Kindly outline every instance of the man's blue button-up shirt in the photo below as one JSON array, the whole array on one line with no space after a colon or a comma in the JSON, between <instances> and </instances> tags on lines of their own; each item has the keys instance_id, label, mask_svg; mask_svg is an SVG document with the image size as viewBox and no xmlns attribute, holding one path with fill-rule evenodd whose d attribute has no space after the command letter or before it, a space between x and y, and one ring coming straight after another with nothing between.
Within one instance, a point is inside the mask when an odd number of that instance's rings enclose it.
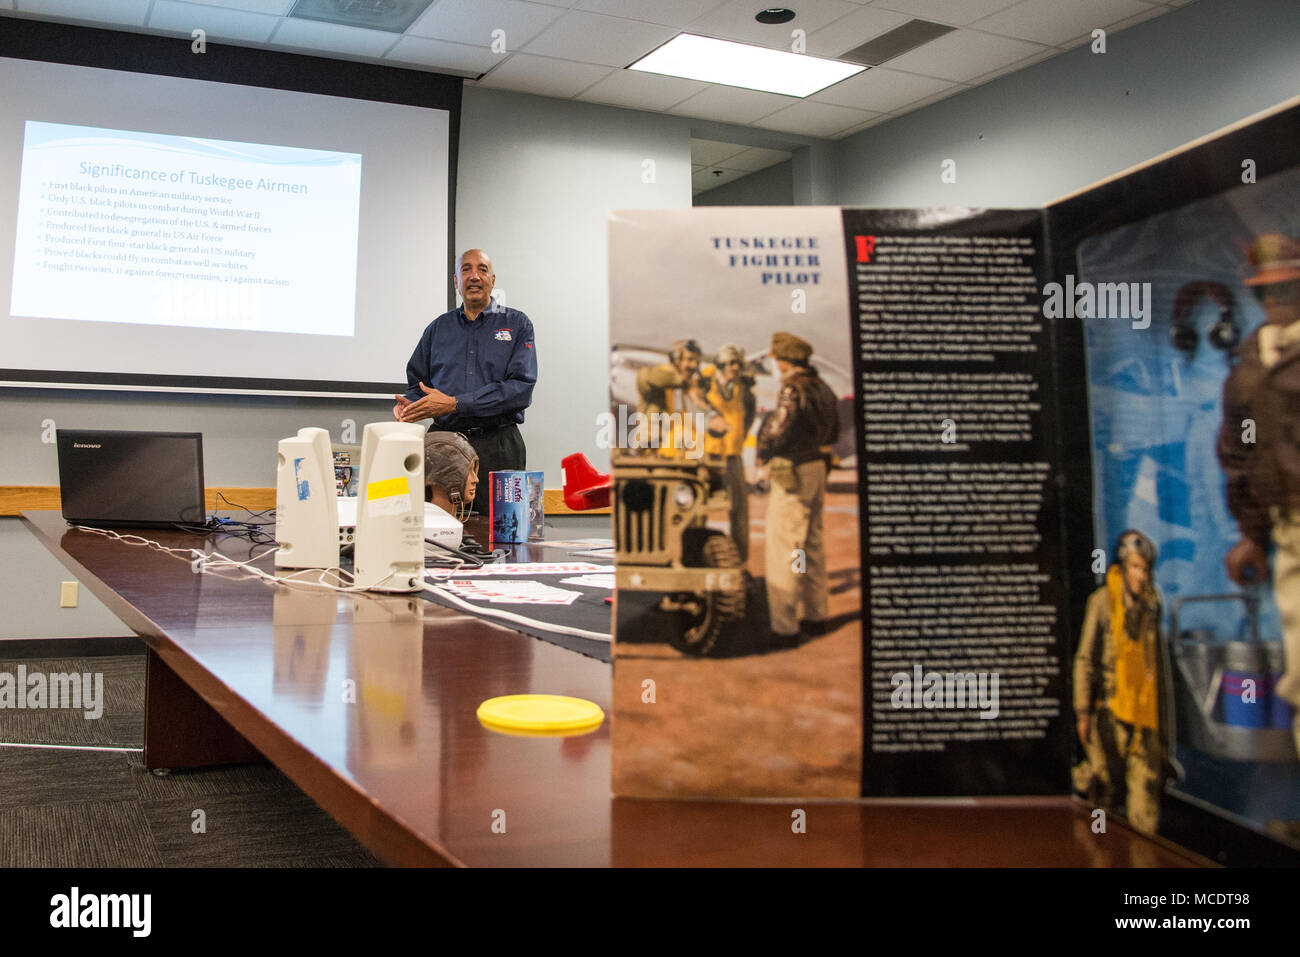
<instances>
[{"instance_id":1,"label":"man's blue button-up shirt","mask_svg":"<svg viewBox=\"0 0 1300 957\"><path fill-rule=\"evenodd\" d=\"M414 401L423 397L420 382L456 398L457 411L433 420L438 428L456 430L522 423L537 379L537 361L532 322L522 311L502 306L494 300L473 322L467 319L462 307L438 317L426 328L407 366L408 398Z\"/></svg>"}]
</instances>

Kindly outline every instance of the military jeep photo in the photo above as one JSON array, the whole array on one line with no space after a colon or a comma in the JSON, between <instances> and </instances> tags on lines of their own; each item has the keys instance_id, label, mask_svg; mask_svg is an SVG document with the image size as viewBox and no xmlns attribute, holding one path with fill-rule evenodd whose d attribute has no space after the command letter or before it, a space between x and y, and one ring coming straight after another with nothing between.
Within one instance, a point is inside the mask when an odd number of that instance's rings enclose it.
<instances>
[{"instance_id":1,"label":"military jeep photo","mask_svg":"<svg viewBox=\"0 0 1300 957\"><path fill-rule=\"evenodd\" d=\"M744 617L746 608L746 576L738 548L730 535L706 525L711 514L726 515L731 504L719 469L702 461L667 460L651 456L621 456L614 461L615 491L613 504L618 589L664 592L657 609L681 617L680 626L672 629L670 643L680 651L701 657L712 652L726 632Z\"/></svg>"}]
</instances>

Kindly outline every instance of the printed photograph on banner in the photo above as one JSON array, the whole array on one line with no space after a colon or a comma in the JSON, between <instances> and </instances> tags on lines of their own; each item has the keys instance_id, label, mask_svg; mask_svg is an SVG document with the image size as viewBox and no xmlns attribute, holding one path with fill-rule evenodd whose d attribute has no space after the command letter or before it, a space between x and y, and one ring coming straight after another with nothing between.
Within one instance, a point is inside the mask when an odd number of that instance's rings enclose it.
<instances>
[{"instance_id":1,"label":"printed photograph on banner","mask_svg":"<svg viewBox=\"0 0 1300 957\"><path fill-rule=\"evenodd\" d=\"M1079 245L1078 280L1066 303L1085 323L1089 377L1098 582L1090 600L1074 663L1075 734L1080 754L1072 782L1077 793L1148 833L1162 829L1161 796L1166 787L1223 810L1271 836L1300 846L1300 509L1300 203L1300 170L1293 168L1086 239Z\"/></svg>"},{"instance_id":2,"label":"printed photograph on banner","mask_svg":"<svg viewBox=\"0 0 1300 957\"><path fill-rule=\"evenodd\" d=\"M861 565L851 329L840 210L804 207L665 210L612 213L609 220L611 347L610 409L598 419L598 445L611 450L617 599L614 648L613 791L632 796L799 796L857 798L862 774L862 640Z\"/></svg>"}]
</instances>

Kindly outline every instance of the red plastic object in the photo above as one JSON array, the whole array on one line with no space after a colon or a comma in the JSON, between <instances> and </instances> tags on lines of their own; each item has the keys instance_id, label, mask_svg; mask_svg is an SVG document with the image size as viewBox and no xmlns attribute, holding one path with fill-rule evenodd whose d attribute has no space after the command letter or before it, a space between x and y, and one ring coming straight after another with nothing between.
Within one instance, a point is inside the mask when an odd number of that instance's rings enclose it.
<instances>
[{"instance_id":1,"label":"red plastic object","mask_svg":"<svg viewBox=\"0 0 1300 957\"><path fill-rule=\"evenodd\" d=\"M598 472L583 453L574 453L564 458L561 463L564 474L564 500L567 507L577 511L609 507L612 481L610 474Z\"/></svg>"}]
</instances>

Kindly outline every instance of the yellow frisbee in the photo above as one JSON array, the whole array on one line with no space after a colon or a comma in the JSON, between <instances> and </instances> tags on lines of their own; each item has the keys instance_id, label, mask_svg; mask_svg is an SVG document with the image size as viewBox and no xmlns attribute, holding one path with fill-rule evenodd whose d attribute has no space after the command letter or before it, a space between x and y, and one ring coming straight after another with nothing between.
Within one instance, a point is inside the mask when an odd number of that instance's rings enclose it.
<instances>
[{"instance_id":1,"label":"yellow frisbee","mask_svg":"<svg viewBox=\"0 0 1300 957\"><path fill-rule=\"evenodd\" d=\"M599 706L588 700L565 696L538 694L518 694L491 698L483 702L477 710L477 716L481 723L492 730L531 735L555 735L580 734L595 730L603 722L604 712Z\"/></svg>"}]
</instances>

